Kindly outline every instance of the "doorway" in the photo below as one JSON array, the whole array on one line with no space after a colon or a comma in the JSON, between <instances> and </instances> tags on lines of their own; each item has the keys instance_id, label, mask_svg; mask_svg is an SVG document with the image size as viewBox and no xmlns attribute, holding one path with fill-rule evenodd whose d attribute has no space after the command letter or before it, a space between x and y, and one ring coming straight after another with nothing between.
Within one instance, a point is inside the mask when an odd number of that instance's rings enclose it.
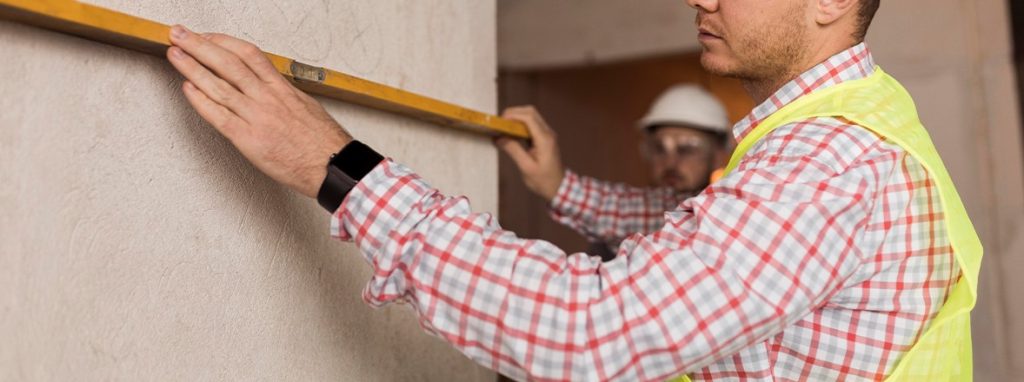
<instances>
[{"instance_id":1,"label":"doorway","mask_svg":"<svg viewBox=\"0 0 1024 382\"><path fill-rule=\"evenodd\" d=\"M1009 1L1011 17L1011 25L1013 38L1014 54L1014 61L1017 73L1018 89L1019 94L1024 94L1024 2L1016 0ZM1021 110L1024 110L1024 97L1019 97L1021 105ZM1022 137L1024 137L1024 125L1021 126ZM1024 146L1024 140L1020 143Z\"/></svg>"},{"instance_id":2,"label":"doorway","mask_svg":"<svg viewBox=\"0 0 1024 382\"><path fill-rule=\"evenodd\" d=\"M648 186L653 184L639 150L642 134L635 126L659 94L670 86L681 83L697 83L712 92L725 104L731 121L735 122L747 114L753 106L738 81L714 76L704 71L700 64L700 53L694 52L606 64L548 69L501 72L499 78L499 101L501 108L518 105L534 105L558 134L562 158L566 167L580 174L614 182L620 182L635 186ZM585 251L589 244L583 237L553 221L549 216L546 203L526 189L514 164L506 156L500 156L499 213L502 226L524 237L548 240L570 253Z\"/></svg>"}]
</instances>

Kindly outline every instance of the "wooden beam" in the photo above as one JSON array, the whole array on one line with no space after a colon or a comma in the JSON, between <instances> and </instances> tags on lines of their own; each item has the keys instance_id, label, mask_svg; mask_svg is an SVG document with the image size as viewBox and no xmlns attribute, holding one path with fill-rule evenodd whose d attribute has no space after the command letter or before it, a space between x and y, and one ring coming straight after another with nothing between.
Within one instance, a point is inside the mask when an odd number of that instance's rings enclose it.
<instances>
[{"instance_id":1,"label":"wooden beam","mask_svg":"<svg viewBox=\"0 0 1024 382\"><path fill-rule=\"evenodd\" d=\"M328 69L310 66L282 56L265 53L280 73L306 92L360 105L404 115L444 126L448 126L495 136L502 135L528 139L529 134L522 123L481 112ZM0 19L6 19L81 37L162 57L170 44L168 37L170 27L164 24L72 0L0 0Z\"/></svg>"}]
</instances>

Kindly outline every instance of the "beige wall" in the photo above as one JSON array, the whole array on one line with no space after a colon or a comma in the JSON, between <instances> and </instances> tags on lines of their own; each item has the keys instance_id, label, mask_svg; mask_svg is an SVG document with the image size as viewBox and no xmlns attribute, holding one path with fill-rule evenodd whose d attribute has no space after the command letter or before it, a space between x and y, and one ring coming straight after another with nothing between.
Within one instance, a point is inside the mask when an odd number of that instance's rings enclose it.
<instances>
[{"instance_id":1,"label":"beige wall","mask_svg":"<svg viewBox=\"0 0 1024 382\"><path fill-rule=\"evenodd\" d=\"M408 309L397 305L374 312L361 301L360 292L370 272L352 246L329 240L327 215L315 203L277 185L256 171L188 107L180 93L181 79L163 59L0 21L0 69L0 261L0 381L89 380L493 380L493 376L435 338L425 335ZM165 22L182 22L202 31L217 30L242 35L271 51L486 111L495 111L495 3L481 0L373 1L264 0L247 2L191 0L103 0L96 3ZM480 211L495 211L497 203L496 153L489 139L327 100L327 109L358 137L417 170L448 193L468 195Z\"/></svg>"},{"instance_id":2,"label":"beige wall","mask_svg":"<svg viewBox=\"0 0 1024 382\"><path fill-rule=\"evenodd\" d=\"M1022 180L1021 125L1006 2L995 0L885 1L868 39L879 63L903 83L914 96L923 120L944 159L986 248L986 255L983 265L979 305L974 314L976 376L983 381L1024 380L1024 326L1024 304L1015 294L1024 287L1018 276L1024 272L1024 251L1019 240L1024 221L1024 184Z\"/></svg>"},{"instance_id":3,"label":"beige wall","mask_svg":"<svg viewBox=\"0 0 1024 382\"><path fill-rule=\"evenodd\" d=\"M982 274L981 299L974 315L976 374L983 381L1024 380L1024 303L1017 294L1024 286L1019 275L1024 274L1024 164L1021 153L1021 125L1014 67L1012 63L1007 4L1005 0L913 0L905 1L884 1L867 40L879 64L905 84L916 100L919 111L951 173L985 245L986 253ZM625 11L618 5L587 1L499 0L500 10L512 10L499 16L499 61L504 68L524 78L542 78L524 73L522 69L539 70L548 67L586 66L598 62L634 59L678 49L680 53L697 47L691 25L694 13L678 0L631 6L650 9ZM553 29L566 35L540 39L537 34ZM569 41L575 38L582 42L574 47ZM562 134L562 141L574 138Z\"/></svg>"},{"instance_id":4,"label":"beige wall","mask_svg":"<svg viewBox=\"0 0 1024 382\"><path fill-rule=\"evenodd\" d=\"M581 63L597 64L637 57L676 53L700 48L696 39L697 31L693 24L696 13L679 0L644 0L639 2L616 0L498 0L498 44L500 65L504 68L517 70L577 65Z\"/></svg>"}]
</instances>

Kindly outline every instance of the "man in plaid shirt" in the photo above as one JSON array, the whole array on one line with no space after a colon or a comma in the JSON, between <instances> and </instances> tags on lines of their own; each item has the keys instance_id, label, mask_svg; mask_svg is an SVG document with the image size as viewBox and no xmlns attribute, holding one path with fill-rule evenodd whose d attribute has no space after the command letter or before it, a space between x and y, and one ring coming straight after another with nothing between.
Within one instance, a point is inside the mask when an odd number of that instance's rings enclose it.
<instances>
[{"instance_id":1,"label":"man in plaid shirt","mask_svg":"<svg viewBox=\"0 0 1024 382\"><path fill-rule=\"evenodd\" d=\"M690 84L676 84L663 91L635 126L643 135L641 151L648 165L652 179L656 180L656 188L631 191L638 193L652 194L653 198L663 201L665 208L651 215L648 226L625 234L652 232L662 224L660 213L673 209L684 200L699 193L721 175L731 150L731 140L730 125L725 107L715 96L698 85ZM590 243L586 251L590 256L600 256L605 262L617 257L617 248L625 236L583 230L580 232ZM621 184L616 193L626 193L630 187Z\"/></svg>"},{"instance_id":2,"label":"man in plaid shirt","mask_svg":"<svg viewBox=\"0 0 1024 382\"><path fill-rule=\"evenodd\" d=\"M562 169L553 133L531 108L512 108L504 116L525 122L535 143L529 151L511 140L498 143L518 163L530 188L549 199L558 219L580 230L627 237L613 261L564 252L547 242L522 239L500 227L490 215L473 213L467 199L444 196L405 166L386 160L354 140L311 98L294 88L249 44L223 35L198 35L175 26L168 58L187 79L182 89L192 105L262 171L333 210L332 235L355 242L374 271L363 297L374 307L396 301L409 303L427 329L480 363L515 378L545 380L661 380L686 374L697 380L879 380L887 375L937 312L958 275L933 181L918 162L899 146L841 118L815 118L784 125L757 142L734 171L698 195L677 205L652 192L613 186ZM780 108L811 92L870 75L875 69L870 52L862 41L879 0L688 0L698 11L703 65L712 72L741 78L759 105L732 130L738 140Z\"/></svg>"}]
</instances>

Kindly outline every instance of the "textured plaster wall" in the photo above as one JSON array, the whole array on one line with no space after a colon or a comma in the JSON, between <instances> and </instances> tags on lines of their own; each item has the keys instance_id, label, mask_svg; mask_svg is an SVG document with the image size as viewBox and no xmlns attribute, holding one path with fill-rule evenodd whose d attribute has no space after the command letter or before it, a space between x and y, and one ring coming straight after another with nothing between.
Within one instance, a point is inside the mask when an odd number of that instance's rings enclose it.
<instances>
[{"instance_id":1,"label":"textured plaster wall","mask_svg":"<svg viewBox=\"0 0 1024 382\"><path fill-rule=\"evenodd\" d=\"M879 63L903 83L915 98L922 120L929 131L955 182L986 249L981 275L978 305L972 313L974 342L975 375L979 381L1020 381L1024 377L1024 307L1018 291L1024 288L1024 253L1019 235L1024 228L1024 161L1021 144L1021 123L1009 28L1008 2L1001 0L884 1L867 38Z\"/></svg>"},{"instance_id":2,"label":"textured plaster wall","mask_svg":"<svg viewBox=\"0 0 1024 382\"><path fill-rule=\"evenodd\" d=\"M329 240L327 215L316 204L277 185L255 170L189 108L179 91L180 79L163 59L0 21L0 74L0 353L0 380L490 380L494 376L421 330L411 312L401 305L373 311L359 299L369 269L349 245ZM267 50L486 111L495 111L495 2L478 0L374 1L263 0L247 2L192 0L99 0L95 3L167 23L180 22L199 30L220 30L255 41ZM414 168L448 193L468 195L480 212L497 209L496 154L489 139L332 101L324 101L329 111L359 138Z\"/></svg>"},{"instance_id":3,"label":"textured plaster wall","mask_svg":"<svg viewBox=\"0 0 1024 382\"><path fill-rule=\"evenodd\" d=\"M610 0L498 0L499 8L498 38L499 63L502 68L516 70L612 62L639 57L662 55L700 49L694 22L697 12L679 0L656 0L632 1Z\"/></svg>"}]
</instances>

